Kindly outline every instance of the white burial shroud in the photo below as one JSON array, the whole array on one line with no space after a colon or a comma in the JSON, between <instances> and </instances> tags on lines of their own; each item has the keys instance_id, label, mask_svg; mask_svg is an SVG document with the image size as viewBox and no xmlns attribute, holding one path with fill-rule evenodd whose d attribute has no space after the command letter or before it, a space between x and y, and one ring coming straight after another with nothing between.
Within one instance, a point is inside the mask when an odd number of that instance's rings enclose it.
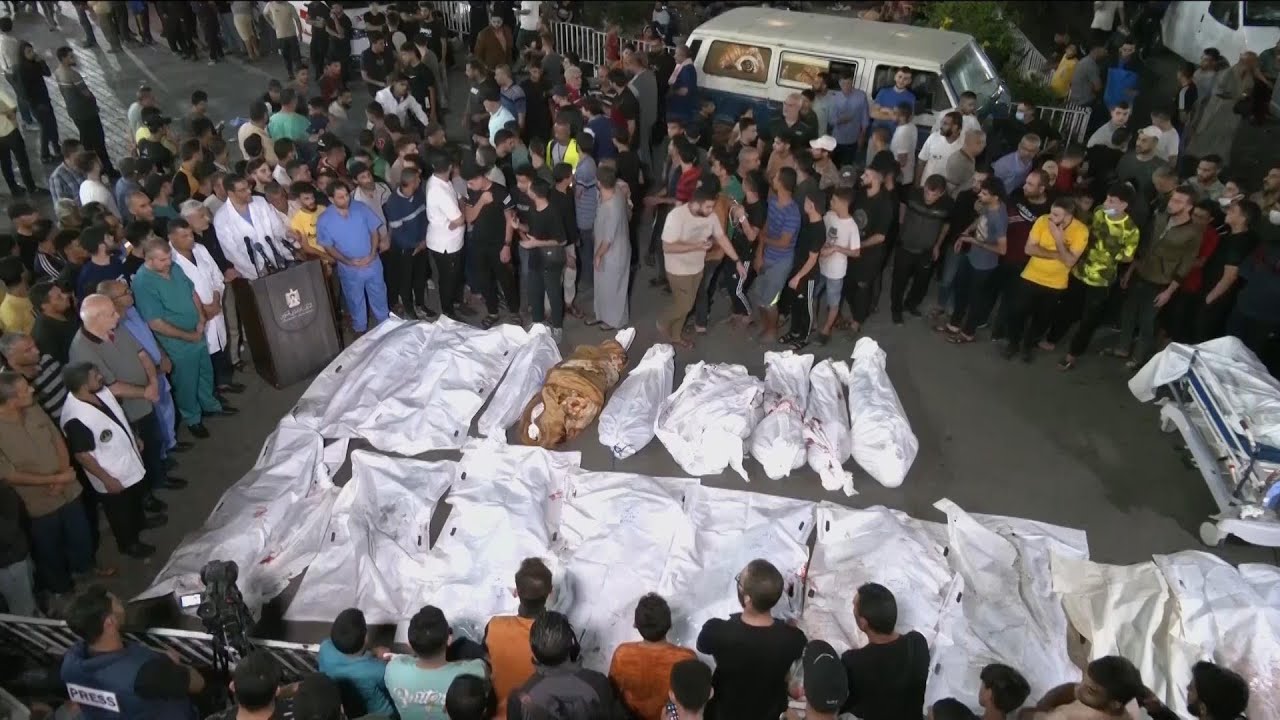
<instances>
[{"instance_id":1,"label":"white burial shroud","mask_svg":"<svg viewBox=\"0 0 1280 720\"><path fill-rule=\"evenodd\" d=\"M765 353L766 376L764 383L763 417L753 430L750 441L750 453L761 465L767 477L777 481L804 465L806 458L805 448L804 419L809 397L809 375L814 359L812 354L799 355L791 351Z\"/></svg>"},{"instance_id":2,"label":"white burial shroud","mask_svg":"<svg viewBox=\"0 0 1280 720\"><path fill-rule=\"evenodd\" d=\"M412 456L433 450L462 448L472 421L499 381L515 353L530 339L526 330L506 323L485 331L443 317L433 323L413 322L394 318L384 321L346 350L321 373L299 400L293 411L294 420L328 438L364 438L379 450Z\"/></svg>"},{"instance_id":3,"label":"white burial shroud","mask_svg":"<svg viewBox=\"0 0 1280 720\"><path fill-rule=\"evenodd\" d=\"M454 480L457 463L452 461L430 462L358 450L351 454L351 477L339 491L317 555L308 568L285 614L285 620L328 623L345 608L360 607L369 623L394 624L414 614L423 602L422 588L427 582L431 519L439 501Z\"/></svg>"},{"instance_id":4,"label":"white burial shroud","mask_svg":"<svg viewBox=\"0 0 1280 720\"><path fill-rule=\"evenodd\" d=\"M647 446L654 438L656 421L661 404L672 392L674 376L674 350L671 345L659 343L649 347L636 367L629 372L612 394L598 420L598 433L601 444L610 449L616 459L625 459Z\"/></svg>"},{"instance_id":5,"label":"white burial shroud","mask_svg":"<svg viewBox=\"0 0 1280 720\"><path fill-rule=\"evenodd\" d=\"M1242 674L1250 685L1250 702L1246 715L1252 720L1280 720L1280 568L1263 564L1246 564L1236 568L1216 557L1200 551L1184 551L1176 554L1155 556L1153 561L1123 567L1055 558L1053 564L1054 591L1062 595L1064 607L1074 627L1090 641L1091 658L1120 653L1134 662L1154 693L1171 708L1186 708L1185 690L1195 661L1210 660Z\"/></svg>"},{"instance_id":6,"label":"white burial shroud","mask_svg":"<svg viewBox=\"0 0 1280 720\"><path fill-rule=\"evenodd\" d=\"M879 506L860 511L824 502L818 509L818 535L808 573L808 589L802 627L809 636L826 638L839 651L867 643L853 620L852 599L858 586L872 581L892 589L899 602L898 631L918 630L930 645L930 670L925 703L952 696L978 710L974 679L985 664L998 661L1023 670L1035 695L1080 675L1067 656L1066 617L1050 590L1048 551L1083 558L1088 555L1083 532L1015 518L967 514L945 499L936 505L950 516L947 524L924 521Z\"/></svg>"},{"instance_id":7,"label":"white burial shroud","mask_svg":"<svg viewBox=\"0 0 1280 720\"><path fill-rule=\"evenodd\" d=\"M730 467L746 480L747 476L743 463L746 442L762 414L763 383L740 365L696 362L686 367L683 381L677 390L661 404L655 425L656 435L683 471L693 476L715 475Z\"/></svg>"},{"instance_id":8,"label":"white burial shroud","mask_svg":"<svg viewBox=\"0 0 1280 720\"><path fill-rule=\"evenodd\" d=\"M874 340L864 336L855 343L849 379L849 402L852 458L872 477L886 487L895 488L901 485L913 463L919 448L919 444L885 367L886 357L884 352Z\"/></svg>"},{"instance_id":9,"label":"white burial shroud","mask_svg":"<svg viewBox=\"0 0 1280 720\"><path fill-rule=\"evenodd\" d=\"M235 561L240 569L237 583L248 607L256 613L263 603L277 596L311 561L319 548L338 489L332 484L332 475L346 458L346 440L325 447L319 433L298 426L287 416L265 443L255 466L225 493L201 527L185 537L147 590L133 599L140 600L174 593L180 595L203 591L200 571L209 560Z\"/></svg>"},{"instance_id":10,"label":"white burial shroud","mask_svg":"<svg viewBox=\"0 0 1280 720\"><path fill-rule=\"evenodd\" d=\"M528 401L542 389L546 373L551 368L562 361L562 355L548 328L541 324L535 324L529 332L529 341L515 353L506 372L484 411L477 421L477 433L483 437L495 436L505 439L507 429L517 422Z\"/></svg>"}]
</instances>

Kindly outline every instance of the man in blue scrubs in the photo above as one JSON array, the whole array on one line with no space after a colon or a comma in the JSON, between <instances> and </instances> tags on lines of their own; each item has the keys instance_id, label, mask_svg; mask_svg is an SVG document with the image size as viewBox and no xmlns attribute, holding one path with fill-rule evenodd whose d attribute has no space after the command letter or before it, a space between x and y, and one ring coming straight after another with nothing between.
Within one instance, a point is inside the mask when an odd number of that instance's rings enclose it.
<instances>
[{"instance_id":1,"label":"man in blue scrubs","mask_svg":"<svg viewBox=\"0 0 1280 720\"><path fill-rule=\"evenodd\" d=\"M317 242L337 260L337 275L355 333L362 334L368 329L368 313L372 313L375 325L388 317L387 293L379 253L389 247L389 240L383 222L373 210L363 203L352 199L350 190L344 183L338 182L329 187L331 205L319 216L317 223Z\"/></svg>"}]
</instances>

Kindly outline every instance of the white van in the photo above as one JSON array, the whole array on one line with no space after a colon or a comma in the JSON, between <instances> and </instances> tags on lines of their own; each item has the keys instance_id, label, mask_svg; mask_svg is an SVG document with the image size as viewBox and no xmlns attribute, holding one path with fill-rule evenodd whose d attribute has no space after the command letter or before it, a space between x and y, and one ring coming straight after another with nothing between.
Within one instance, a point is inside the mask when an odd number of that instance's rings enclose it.
<instances>
[{"instance_id":1,"label":"white van","mask_svg":"<svg viewBox=\"0 0 1280 720\"><path fill-rule=\"evenodd\" d=\"M1162 42L1168 49L1190 62L1198 63L1204 48L1217 48L1227 61L1234 64L1242 51L1251 50L1258 53L1275 46L1280 37L1280 0L1222 0L1202 1L1185 0L1170 3L1161 24Z\"/></svg>"},{"instance_id":2,"label":"white van","mask_svg":"<svg viewBox=\"0 0 1280 720\"><path fill-rule=\"evenodd\" d=\"M811 88L811 80L818 72L853 73L855 85L872 98L879 89L892 85L896 68L905 66L914 70L913 91L917 98L915 124L932 128L936 113L957 107L960 93L970 90L977 95L982 114L998 103L1009 103L1009 93L989 60L970 35L894 23L865 21L849 17L777 10L760 7L746 7L729 10L692 30L686 41L693 55L701 95L715 101L717 121L733 122L749 107L761 125L780 114L781 103L789 94ZM835 87L835 77L828 80Z\"/></svg>"}]
</instances>

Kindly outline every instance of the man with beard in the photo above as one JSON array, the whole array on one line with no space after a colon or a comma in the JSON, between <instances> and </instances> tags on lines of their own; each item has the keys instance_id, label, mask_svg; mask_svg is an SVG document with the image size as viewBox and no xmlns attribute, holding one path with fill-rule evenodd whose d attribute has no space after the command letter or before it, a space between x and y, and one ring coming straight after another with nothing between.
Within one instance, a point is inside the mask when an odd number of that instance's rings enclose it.
<instances>
[{"instance_id":1,"label":"man with beard","mask_svg":"<svg viewBox=\"0 0 1280 720\"><path fill-rule=\"evenodd\" d=\"M1007 245L1005 254L1001 256L992 280L993 302L1004 298L1005 302L999 303L992 332L993 339L1005 337L1010 303L1006 292L1015 285L1028 261L1025 244L1036 219L1049 213L1051 200L1047 191L1048 178L1042 170L1032 170L1022 185L1011 194L1006 205L1008 213Z\"/></svg>"},{"instance_id":2,"label":"man with beard","mask_svg":"<svg viewBox=\"0 0 1280 720\"><path fill-rule=\"evenodd\" d=\"M486 315L481 322L481 328L488 329L499 321L499 290L512 316L518 315L520 303L511 266L513 231L511 220L516 217L514 200L503 185L492 181L486 174L486 169L475 163L467 163L462 173L468 189L463 214L472 230L470 238L478 283L486 304Z\"/></svg>"},{"instance_id":3,"label":"man with beard","mask_svg":"<svg viewBox=\"0 0 1280 720\"><path fill-rule=\"evenodd\" d=\"M361 335L368 329L368 317L371 312L375 325L388 318L387 293L379 253L387 243L384 223L372 209L360 202L354 201L349 187L340 181L332 186L330 196L332 203L321 215L317 223L317 242L337 260L337 275L352 323L352 331Z\"/></svg>"},{"instance_id":4,"label":"man with beard","mask_svg":"<svg viewBox=\"0 0 1280 720\"><path fill-rule=\"evenodd\" d=\"M54 79L62 95L68 115L75 125L83 148L96 154L101 161L103 173L110 176L117 175L107 151L105 133L100 116L97 99L78 70L78 60L72 48L64 46L57 49L58 68L54 71Z\"/></svg>"},{"instance_id":5,"label":"man with beard","mask_svg":"<svg viewBox=\"0 0 1280 720\"><path fill-rule=\"evenodd\" d=\"M1247 682L1237 673L1207 661L1200 661L1193 666L1191 672L1192 676L1187 688L1187 710L1198 720L1231 720L1242 717L1248 705L1249 691ZM1165 705L1148 689L1139 702L1153 720L1175 720L1180 716Z\"/></svg>"}]
</instances>

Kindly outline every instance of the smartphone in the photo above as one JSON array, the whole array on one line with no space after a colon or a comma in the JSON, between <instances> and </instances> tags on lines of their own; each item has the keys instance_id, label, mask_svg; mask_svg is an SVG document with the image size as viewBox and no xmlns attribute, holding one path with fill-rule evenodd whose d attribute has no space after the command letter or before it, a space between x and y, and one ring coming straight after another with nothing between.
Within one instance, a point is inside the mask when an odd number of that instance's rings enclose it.
<instances>
[{"instance_id":1,"label":"smartphone","mask_svg":"<svg viewBox=\"0 0 1280 720\"><path fill-rule=\"evenodd\" d=\"M185 610L199 606L201 599L201 593L191 593L179 597L180 608Z\"/></svg>"}]
</instances>

